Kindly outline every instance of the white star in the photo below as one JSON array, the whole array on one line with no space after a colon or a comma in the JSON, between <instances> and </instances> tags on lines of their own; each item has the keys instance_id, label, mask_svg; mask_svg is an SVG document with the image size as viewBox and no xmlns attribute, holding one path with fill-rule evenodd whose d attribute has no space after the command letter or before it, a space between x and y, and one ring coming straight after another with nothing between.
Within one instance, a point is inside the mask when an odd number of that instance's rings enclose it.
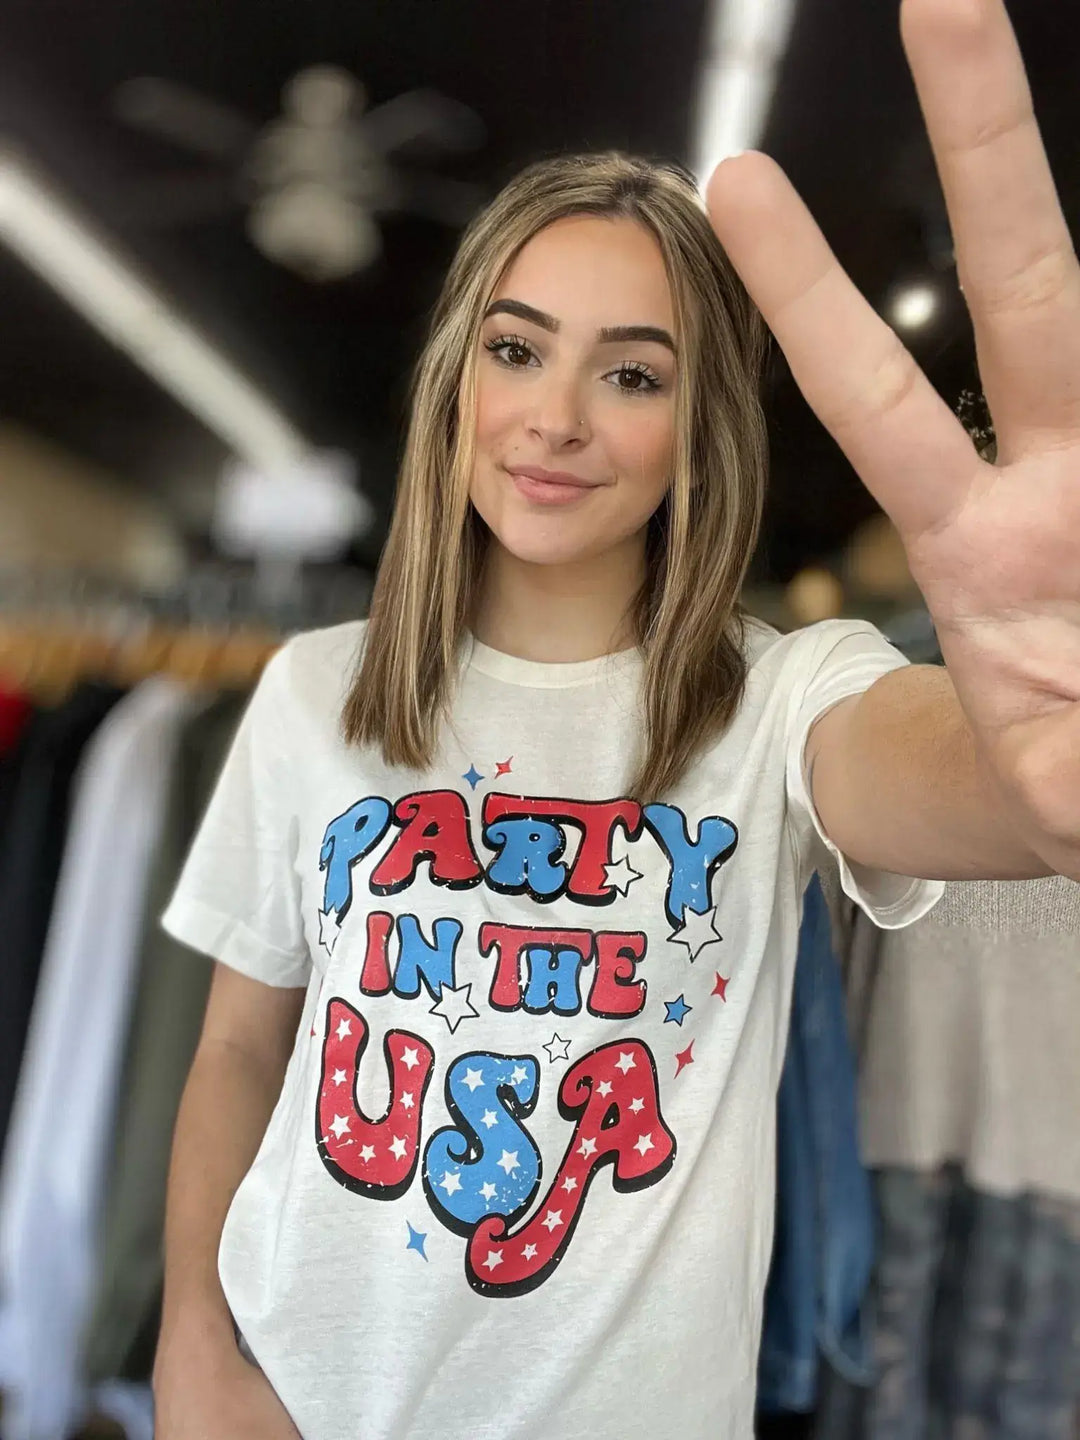
<instances>
[{"instance_id":1,"label":"white star","mask_svg":"<svg viewBox=\"0 0 1080 1440\"><path fill-rule=\"evenodd\" d=\"M340 1139L343 1134L349 1131L350 1127L349 1120L343 1116L335 1115L334 1119L329 1128L334 1133L336 1138Z\"/></svg>"},{"instance_id":2,"label":"white star","mask_svg":"<svg viewBox=\"0 0 1080 1440\"><path fill-rule=\"evenodd\" d=\"M338 1085L346 1083L347 1075L345 1070L339 1068L334 1071L333 1078L333 1084Z\"/></svg>"},{"instance_id":3,"label":"white star","mask_svg":"<svg viewBox=\"0 0 1080 1440\"><path fill-rule=\"evenodd\" d=\"M604 864L605 885L618 890L624 897L632 883L642 877L640 872L635 871L631 866L627 857L623 857L620 861L614 864Z\"/></svg>"},{"instance_id":4,"label":"white star","mask_svg":"<svg viewBox=\"0 0 1080 1440\"><path fill-rule=\"evenodd\" d=\"M351 1034L351 1024L348 1020L343 1018L340 1022L336 1031L339 1042Z\"/></svg>"},{"instance_id":5,"label":"white star","mask_svg":"<svg viewBox=\"0 0 1080 1440\"><path fill-rule=\"evenodd\" d=\"M561 1211L555 1211L549 1210L541 1223L544 1227L549 1229L549 1233L553 1233L554 1230L563 1224Z\"/></svg>"},{"instance_id":6,"label":"white star","mask_svg":"<svg viewBox=\"0 0 1080 1440\"><path fill-rule=\"evenodd\" d=\"M414 1108L414 1096L412 1092L402 1092L401 1101L403 1108L408 1109Z\"/></svg>"},{"instance_id":7,"label":"white star","mask_svg":"<svg viewBox=\"0 0 1080 1440\"><path fill-rule=\"evenodd\" d=\"M523 1258L527 1261L533 1260L537 1253L537 1248L535 1244L528 1244L523 1247Z\"/></svg>"},{"instance_id":8,"label":"white star","mask_svg":"<svg viewBox=\"0 0 1080 1440\"><path fill-rule=\"evenodd\" d=\"M544 1044L543 1048L548 1052L550 1063L554 1063L558 1060L568 1060L570 1041L561 1039L556 1032L553 1036L551 1041Z\"/></svg>"},{"instance_id":9,"label":"white star","mask_svg":"<svg viewBox=\"0 0 1080 1440\"><path fill-rule=\"evenodd\" d=\"M595 1140L588 1138L583 1138L582 1143L577 1152L585 1158L588 1158L594 1154L597 1148Z\"/></svg>"},{"instance_id":10,"label":"white star","mask_svg":"<svg viewBox=\"0 0 1080 1440\"><path fill-rule=\"evenodd\" d=\"M338 912L332 907L329 911L318 911L319 929L320 933L319 938L320 943L326 950L328 954L332 955L340 933L340 921Z\"/></svg>"},{"instance_id":11,"label":"white star","mask_svg":"<svg viewBox=\"0 0 1080 1440\"><path fill-rule=\"evenodd\" d=\"M403 1138L395 1136L389 1148L392 1152L397 1160L402 1160L405 1156L407 1148L407 1141Z\"/></svg>"},{"instance_id":12,"label":"white star","mask_svg":"<svg viewBox=\"0 0 1080 1440\"><path fill-rule=\"evenodd\" d=\"M369 1162L373 1160L375 1155L374 1148L370 1145L364 1145L361 1149L360 1154L362 1162Z\"/></svg>"},{"instance_id":13,"label":"white star","mask_svg":"<svg viewBox=\"0 0 1080 1440\"><path fill-rule=\"evenodd\" d=\"M629 1107L630 1111L634 1113L639 1113L644 1107L644 1102L642 1098L635 1098L631 1103Z\"/></svg>"},{"instance_id":14,"label":"white star","mask_svg":"<svg viewBox=\"0 0 1080 1440\"><path fill-rule=\"evenodd\" d=\"M562 1187L567 1193L569 1193L576 1189L578 1184L576 1177L571 1176L567 1176L564 1180Z\"/></svg>"},{"instance_id":15,"label":"white star","mask_svg":"<svg viewBox=\"0 0 1080 1440\"><path fill-rule=\"evenodd\" d=\"M478 1018L479 1013L471 1003L470 996L472 982L468 982L457 989L444 983L440 986L440 1000L430 1008L430 1013L439 1015L446 1020L451 1033L455 1031L459 1023L465 1018Z\"/></svg>"},{"instance_id":16,"label":"white star","mask_svg":"<svg viewBox=\"0 0 1080 1440\"><path fill-rule=\"evenodd\" d=\"M462 1083L470 1088L470 1092L475 1092L476 1088L483 1087L484 1083L483 1077L481 1071L477 1069L468 1068L465 1073Z\"/></svg>"},{"instance_id":17,"label":"white star","mask_svg":"<svg viewBox=\"0 0 1080 1440\"><path fill-rule=\"evenodd\" d=\"M615 1064L615 1068L620 1069L624 1075L631 1069L636 1067L636 1063L631 1052L620 1052L619 1059Z\"/></svg>"},{"instance_id":18,"label":"white star","mask_svg":"<svg viewBox=\"0 0 1080 1440\"><path fill-rule=\"evenodd\" d=\"M682 925L669 936L669 940L687 947L691 962L695 961L701 950L721 940L721 936L715 927L716 910L715 906L702 915L685 906Z\"/></svg>"},{"instance_id":19,"label":"white star","mask_svg":"<svg viewBox=\"0 0 1080 1440\"><path fill-rule=\"evenodd\" d=\"M613 1086L607 1080L600 1082L597 1088L600 1096L605 1098L611 1094Z\"/></svg>"},{"instance_id":20,"label":"white star","mask_svg":"<svg viewBox=\"0 0 1080 1440\"><path fill-rule=\"evenodd\" d=\"M527 1076L527 1072L525 1068L521 1066L516 1066L511 1074L511 1083L515 1085L523 1083Z\"/></svg>"},{"instance_id":21,"label":"white star","mask_svg":"<svg viewBox=\"0 0 1080 1440\"><path fill-rule=\"evenodd\" d=\"M486 1110L481 1118L481 1122L488 1130L498 1123L496 1113L489 1110Z\"/></svg>"},{"instance_id":22,"label":"white star","mask_svg":"<svg viewBox=\"0 0 1080 1440\"><path fill-rule=\"evenodd\" d=\"M486 1200L490 1200L495 1198L497 1191L495 1185L490 1182L486 1182L480 1189L480 1196Z\"/></svg>"},{"instance_id":23,"label":"white star","mask_svg":"<svg viewBox=\"0 0 1080 1440\"><path fill-rule=\"evenodd\" d=\"M448 1196L453 1194L462 1189L460 1178L460 1172L446 1172L439 1184L446 1192Z\"/></svg>"},{"instance_id":24,"label":"white star","mask_svg":"<svg viewBox=\"0 0 1080 1440\"><path fill-rule=\"evenodd\" d=\"M484 1263L485 1267L492 1271L503 1261L502 1251L490 1250Z\"/></svg>"},{"instance_id":25,"label":"white star","mask_svg":"<svg viewBox=\"0 0 1080 1440\"><path fill-rule=\"evenodd\" d=\"M402 1062L410 1071L419 1064L418 1053L415 1047L407 1047L403 1050L402 1057Z\"/></svg>"},{"instance_id":26,"label":"white star","mask_svg":"<svg viewBox=\"0 0 1080 1440\"><path fill-rule=\"evenodd\" d=\"M508 1176L519 1166L518 1152L509 1152L504 1149L500 1158L496 1163L502 1168Z\"/></svg>"},{"instance_id":27,"label":"white star","mask_svg":"<svg viewBox=\"0 0 1080 1440\"><path fill-rule=\"evenodd\" d=\"M634 1147L644 1157L646 1153L654 1147L654 1145L651 1134L640 1135Z\"/></svg>"}]
</instances>

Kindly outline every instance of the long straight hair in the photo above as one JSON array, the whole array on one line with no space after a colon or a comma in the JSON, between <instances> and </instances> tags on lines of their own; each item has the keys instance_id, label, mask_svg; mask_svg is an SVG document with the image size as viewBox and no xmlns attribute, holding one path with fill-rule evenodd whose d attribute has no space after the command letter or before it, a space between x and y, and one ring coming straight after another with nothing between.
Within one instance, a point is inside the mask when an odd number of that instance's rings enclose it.
<instances>
[{"instance_id":1,"label":"long straight hair","mask_svg":"<svg viewBox=\"0 0 1080 1440\"><path fill-rule=\"evenodd\" d=\"M530 238L558 219L579 215L633 219L647 228L660 246L672 295L679 353L672 474L668 493L648 525L646 578L633 602L631 618L643 655L642 744L629 794L645 803L668 793L705 743L722 732L741 703L747 671L739 596L759 530L768 461L759 387L767 332L710 225L693 179L679 168L610 152L544 160L521 172L468 227L448 273L413 380L410 420L389 536L380 562L363 650L341 720L348 743L377 745L388 764L423 770L429 767L452 702L460 648L471 620L489 533L468 499L474 454L476 353L482 317L506 268Z\"/></svg>"}]
</instances>

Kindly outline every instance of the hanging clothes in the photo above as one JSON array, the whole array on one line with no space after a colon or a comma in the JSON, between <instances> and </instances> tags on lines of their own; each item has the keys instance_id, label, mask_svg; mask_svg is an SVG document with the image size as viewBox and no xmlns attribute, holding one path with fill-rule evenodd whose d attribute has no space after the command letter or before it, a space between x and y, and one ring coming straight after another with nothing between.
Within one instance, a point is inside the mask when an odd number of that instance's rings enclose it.
<instances>
[{"instance_id":1,"label":"hanging clothes","mask_svg":"<svg viewBox=\"0 0 1080 1440\"><path fill-rule=\"evenodd\" d=\"M876 1175L881 1231L875 1349L881 1374L866 1402L858 1434L869 1440L1074 1440L1080 1382L1080 1206L1032 1192L1010 1198L986 1194L968 1184L959 1165L949 1165L930 1173L889 1167Z\"/></svg>"},{"instance_id":2,"label":"hanging clothes","mask_svg":"<svg viewBox=\"0 0 1080 1440\"><path fill-rule=\"evenodd\" d=\"M970 1183L989 1193L1007 1195L1028 1190L1080 1201L1080 1047L1076 1042L1080 999L1080 885L1060 876L1028 881L953 883L934 912L909 931L880 937L876 956L866 952L862 963L872 965L872 986L867 990L860 1104L866 1157L869 1164L932 1170L951 1160L960 1162Z\"/></svg>"},{"instance_id":3,"label":"hanging clothes","mask_svg":"<svg viewBox=\"0 0 1080 1440\"><path fill-rule=\"evenodd\" d=\"M149 1380L163 1277L163 1229L168 1168L177 1111L198 1040L213 966L210 960L173 940L158 924L243 713L246 696L226 694L190 717L181 732L169 781L169 793L143 919L138 976L98 1239L97 1280L84 1340L83 1371L94 1388L116 1379Z\"/></svg>"},{"instance_id":4,"label":"hanging clothes","mask_svg":"<svg viewBox=\"0 0 1080 1440\"><path fill-rule=\"evenodd\" d=\"M33 712L33 707L29 698L18 690L9 686L0 679L0 758L6 757L13 751L25 728Z\"/></svg>"},{"instance_id":5,"label":"hanging clothes","mask_svg":"<svg viewBox=\"0 0 1080 1440\"><path fill-rule=\"evenodd\" d=\"M30 700L17 691L5 688L0 681L0 844L3 843L7 815L19 772L22 755L35 713L35 708Z\"/></svg>"},{"instance_id":6,"label":"hanging clothes","mask_svg":"<svg viewBox=\"0 0 1080 1440\"><path fill-rule=\"evenodd\" d=\"M849 987L861 1041L860 1109L865 1155L872 1165L881 1220L874 1348L879 1378L866 1402L846 1403L850 1422L831 1421L830 1440L953 1440L1074 1440L1074 1419L1080 1399L1080 1058L1075 1036L1080 1009L1080 885L1057 876L1030 881L950 883L937 908L902 936L877 932L854 916L848 955Z\"/></svg>"},{"instance_id":7,"label":"hanging clothes","mask_svg":"<svg viewBox=\"0 0 1080 1440\"><path fill-rule=\"evenodd\" d=\"M105 683L87 682L80 685L61 706L34 714L20 746L0 838L0 931L4 944L4 962L0 967L0 1152L7 1132L66 833L72 781L86 745L124 691Z\"/></svg>"},{"instance_id":8,"label":"hanging clothes","mask_svg":"<svg viewBox=\"0 0 1080 1440\"><path fill-rule=\"evenodd\" d=\"M5 1391L4 1440L64 1440L81 1415L83 1398L78 1369L80 1341L91 1291L96 1223L133 983L139 925L144 909L149 866L162 821L167 778L178 731L192 701L175 681L156 677L143 683L112 709L88 745L73 793L72 814L12 1118L0 1197L0 1377Z\"/></svg>"},{"instance_id":9,"label":"hanging clothes","mask_svg":"<svg viewBox=\"0 0 1080 1440\"><path fill-rule=\"evenodd\" d=\"M767 1285L758 1381L758 1410L765 1413L813 1411L817 1400L820 1357L856 1384L869 1385L872 1372L864 1308L874 1259L874 1216L870 1180L860 1160L856 1118L856 1064L848 1032L841 971L833 947L830 915L819 877L814 875L805 894L796 961L790 1029L777 1106L777 1199L773 1253Z\"/></svg>"}]
</instances>

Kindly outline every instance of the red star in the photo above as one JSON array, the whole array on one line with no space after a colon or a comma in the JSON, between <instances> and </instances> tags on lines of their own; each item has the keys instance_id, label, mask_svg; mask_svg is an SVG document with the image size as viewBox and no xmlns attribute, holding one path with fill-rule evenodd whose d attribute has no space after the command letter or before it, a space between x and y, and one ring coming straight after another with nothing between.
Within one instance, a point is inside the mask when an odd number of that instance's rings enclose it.
<instances>
[{"instance_id":1,"label":"red star","mask_svg":"<svg viewBox=\"0 0 1080 1440\"><path fill-rule=\"evenodd\" d=\"M497 762L496 778L511 771L511 763L514 756L510 756L506 762Z\"/></svg>"},{"instance_id":2,"label":"red star","mask_svg":"<svg viewBox=\"0 0 1080 1440\"><path fill-rule=\"evenodd\" d=\"M679 1075L684 1067L694 1062L694 1058L692 1054L693 1042L692 1040L684 1051L675 1053L678 1066L675 1079Z\"/></svg>"},{"instance_id":3,"label":"red star","mask_svg":"<svg viewBox=\"0 0 1080 1440\"><path fill-rule=\"evenodd\" d=\"M314 1026L312 1026L311 1031L311 1038L316 1038L316 1031Z\"/></svg>"},{"instance_id":4,"label":"red star","mask_svg":"<svg viewBox=\"0 0 1080 1440\"><path fill-rule=\"evenodd\" d=\"M717 995L726 1002L726 988L729 982L729 978L722 977L719 972L716 972L716 983L711 994Z\"/></svg>"}]
</instances>

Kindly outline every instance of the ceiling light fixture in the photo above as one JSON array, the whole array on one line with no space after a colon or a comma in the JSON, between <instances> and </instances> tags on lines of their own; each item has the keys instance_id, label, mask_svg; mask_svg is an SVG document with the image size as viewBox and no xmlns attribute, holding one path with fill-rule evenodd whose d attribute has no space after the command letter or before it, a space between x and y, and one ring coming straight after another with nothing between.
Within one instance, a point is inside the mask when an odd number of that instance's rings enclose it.
<instances>
[{"instance_id":1,"label":"ceiling light fixture","mask_svg":"<svg viewBox=\"0 0 1080 1440\"><path fill-rule=\"evenodd\" d=\"M938 290L931 284L920 282L904 286L896 291L888 304L888 315L895 327L902 330L915 330L925 327L938 313L940 298Z\"/></svg>"},{"instance_id":2,"label":"ceiling light fixture","mask_svg":"<svg viewBox=\"0 0 1080 1440\"><path fill-rule=\"evenodd\" d=\"M777 70L785 52L795 12L795 0L714 0L697 87L697 111L691 168L703 188L719 161L759 144L771 104Z\"/></svg>"},{"instance_id":3,"label":"ceiling light fixture","mask_svg":"<svg viewBox=\"0 0 1080 1440\"><path fill-rule=\"evenodd\" d=\"M232 453L262 470L275 471L292 465L309 452L311 446L265 395L172 307L164 295L145 279L102 237L96 234L20 156L0 149L0 239L90 323L223 441Z\"/></svg>"}]
</instances>

